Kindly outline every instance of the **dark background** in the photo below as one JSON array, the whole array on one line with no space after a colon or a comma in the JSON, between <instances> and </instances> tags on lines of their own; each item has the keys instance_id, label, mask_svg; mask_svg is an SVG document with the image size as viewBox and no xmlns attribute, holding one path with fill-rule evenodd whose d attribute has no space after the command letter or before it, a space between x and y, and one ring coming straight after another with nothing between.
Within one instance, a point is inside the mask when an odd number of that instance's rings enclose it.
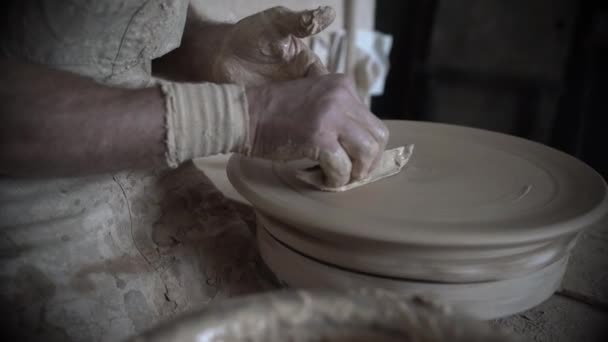
<instances>
[{"instance_id":1,"label":"dark background","mask_svg":"<svg viewBox=\"0 0 608 342\"><path fill-rule=\"evenodd\" d=\"M391 66L383 96L375 97L372 102L372 111L384 118L436 121L478 127L515 135L546 144L581 158L608 179L608 124L608 92L605 83L608 78L608 1L540 0L378 0L376 11L376 30L393 35L394 39L390 60Z\"/></svg>"}]
</instances>

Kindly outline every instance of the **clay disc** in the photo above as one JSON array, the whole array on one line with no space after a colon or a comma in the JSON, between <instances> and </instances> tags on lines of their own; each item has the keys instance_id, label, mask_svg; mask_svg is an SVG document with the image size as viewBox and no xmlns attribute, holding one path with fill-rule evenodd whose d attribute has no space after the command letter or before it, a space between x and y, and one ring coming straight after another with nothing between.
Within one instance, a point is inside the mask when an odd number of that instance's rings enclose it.
<instances>
[{"instance_id":1,"label":"clay disc","mask_svg":"<svg viewBox=\"0 0 608 342\"><path fill-rule=\"evenodd\" d=\"M353 190L341 193L329 193L315 190L295 177L296 170L310 165L303 162L276 163L234 155L228 164L228 176L233 185L259 211L312 234L319 232L385 242L440 246L487 246L526 243L551 239L576 232L595 223L606 214L608 207L605 182L594 170L573 157L543 145L520 138L478 129L435 123L403 121L386 121L391 133L389 148L415 143L416 151L400 174Z\"/></svg>"},{"instance_id":2,"label":"clay disc","mask_svg":"<svg viewBox=\"0 0 608 342\"><path fill-rule=\"evenodd\" d=\"M545 301L558 289L566 269L568 256L564 256L539 270L524 276L496 281L453 284L398 279L387 277L380 277L335 267L305 256L291 249L272 237L265 229L260 228L257 235L261 257L282 283L295 288L315 289L316 288L346 291L361 288L377 288L386 289L405 296L420 295L451 306L458 312L464 313L472 317L485 320L508 316L531 308Z\"/></svg>"},{"instance_id":3,"label":"clay disc","mask_svg":"<svg viewBox=\"0 0 608 342\"><path fill-rule=\"evenodd\" d=\"M422 246L402 244L393 244L353 238L328 236L320 234L308 234L304 231L290 227L260 213L257 213L257 228L263 230L289 248L297 249L298 253L322 261L328 265L356 272L397 279L447 283L457 283L486 282L521 277L540 270L556 261L568 256L576 241L576 235L567 235L558 239L553 239L536 243L487 247L480 246L448 247Z\"/></svg>"}]
</instances>

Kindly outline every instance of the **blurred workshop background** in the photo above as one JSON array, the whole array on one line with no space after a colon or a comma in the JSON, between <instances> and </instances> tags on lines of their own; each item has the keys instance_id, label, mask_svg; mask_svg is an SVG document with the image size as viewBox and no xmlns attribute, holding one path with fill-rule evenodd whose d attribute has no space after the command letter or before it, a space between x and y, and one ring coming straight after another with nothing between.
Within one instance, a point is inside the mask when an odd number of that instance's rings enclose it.
<instances>
[{"instance_id":1,"label":"blurred workshop background","mask_svg":"<svg viewBox=\"0 0 608 342\"><path fill-rule=\"evenodd\" d=\"M608 104L608 91L604 81L608 78L608 1L548 0L461 0L457 1L425 0L387 1L376 1L375 28L382 32L390 33L394 38L390 61L391 68L387 78L384 95L374 98L372 107L374 112L387 118L437 121L472 126L515 135L537 141L555 147L578 157L608 178L608 159L604 150L608 145Z\"/></svg>"},{"instance_id":2,"label":"blurred workshop background","mask_svg":"<svg viewBox=\"0 0 608 342\"><path fill-rule=\"evenodd\" d=\"M334 7L337 13L336 21L318 37L313 38L310 43L332 72L347 72L354 76L361 94L371 106L373 112L383 118L435 121L477 127L524 137L558 148L583 160L608 178L608 159L603 147L608 145L608 103L608 88L604 83L608 76L608 1L579 0L376 0L254 0L195 0L198 10L214 20L233 21L271 6L279 5L294 9L303 9L326 5ZM348 52L348 41L356 52Z\"/></svg>"}]
</instances>

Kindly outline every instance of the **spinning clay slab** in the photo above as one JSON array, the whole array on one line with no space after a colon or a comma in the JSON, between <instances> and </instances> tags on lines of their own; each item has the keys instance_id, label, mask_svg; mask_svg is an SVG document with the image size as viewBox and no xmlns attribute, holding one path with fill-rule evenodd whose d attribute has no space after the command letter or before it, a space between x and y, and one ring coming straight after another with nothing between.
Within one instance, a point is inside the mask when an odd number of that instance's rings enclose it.
<instances>
[{"instance_id":1,"label":"spinning clay slab","mask_svg":"<svg viewBox=\"0 0 608 342\"><path fill-rule=\"evenodd\" d=\"M390 277L405 280L413 279L432 282L457 283L486 282L521 277L540 270L556 261L568 256L576 241L576 235L571 234L560 238L536 243L487 247L481 246L477 247L467 246L463 247L423 246L384 243L371 240L365 240L340 236L333 237L326 234L312 234L286 225L258 212L257 217L257 225L263 229L287 247L295 249L301 254L344 269L384 277Z\"/></svg>"},{"instance_id":2,"label":"spinning clay slab","mask_svg":"<svg viewBox=\"0 0 608 342\"><path fill-rule=\"evenodd\" d=\"M257 234L259 248L262 259L275 274L280 281L291 287L311 289L318 288L328 288L345 291L357 288L382 288L404 296L420 295L447 305L474 318L486 320L504 317L529 309L543 302L558 289L566 269L568 257L563 257L537 271L524 276L497 281L452 284L411 280L403 280L385 277L378 277L363 273L359 273L335 267L305 256L289 248L271 236L265 229L260 228Z\"/></svg>"},{"instance_id":3,"label":"spinning clay slab","mask_svg":"<svg viewBox=\"0 0 608 342\"><path fill-rule=\"evenodd\" d=\"M366 287L387 288L403 294L426 294L478 318L489 319L512 314L529 308L548 298L560 284L578 232L599 222L608 212L608 202L605 182L594 170L576 159L546 146L516 137L477 129L434 123L399 121L386 121L392 136L388 147L415 145L417 150L398 174L343 192L320 191L298 177L300 171L310 166L310 162L302 161L279 163L235 156L228 162L228 177L237 190L254 206L258 214L258 243L262 258L279 279L293 287L325 287L343 289Z\"/></svg>"},{"instance_id":4,"label":"spinning clay slab","mask_svg":"<svg viewBox=\"0 0 608 342\"><path fill-rule=\"evenodd\" d=\"M337 193L318 191L296 177L297 172L310 166L309 162L301 161L278 163L235 155L230 160L227 172L231 183L257 210L282 222L313 235L320 234L354 237L364 240L427 246L481 246L516 245L548 240L575 233L597 222L606 214L608 207L605 182L594 170L573 157L543 145L520 138L484 130L437 123L402 121L385 121L391 134L388 148L415 144L416 150L403 170L394 176L348 191Z\"/></svg>"}]
</instances>

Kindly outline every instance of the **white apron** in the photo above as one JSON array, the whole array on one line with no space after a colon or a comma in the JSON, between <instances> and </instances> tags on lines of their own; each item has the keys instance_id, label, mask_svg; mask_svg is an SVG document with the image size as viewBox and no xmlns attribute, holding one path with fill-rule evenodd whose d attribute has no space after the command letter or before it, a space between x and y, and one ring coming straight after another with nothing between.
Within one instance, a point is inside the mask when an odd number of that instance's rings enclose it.
<instances>
[{"instance_id":1,"label":"white apron","mask_svg":"<svg viewBox=\"0 0 608 342\"><path fill-rule=\"evenodd\" d=\"M116 341L140 332L161 320L217 299L260 290L261 284L256 276L254 244L247 226L223 196L191 162L175 170L129 171L78 178L42 179L0 177L0 306L3 312L3 327L20 340L59 341ZM88 76L102 83L125 87L142 87L150 85L150 61L179 46L187 11L187 1L155 0L50 1L16 1L7 13L9 30L3 32L0 46L2 55Z\"/></svg>"}]
</instances>

